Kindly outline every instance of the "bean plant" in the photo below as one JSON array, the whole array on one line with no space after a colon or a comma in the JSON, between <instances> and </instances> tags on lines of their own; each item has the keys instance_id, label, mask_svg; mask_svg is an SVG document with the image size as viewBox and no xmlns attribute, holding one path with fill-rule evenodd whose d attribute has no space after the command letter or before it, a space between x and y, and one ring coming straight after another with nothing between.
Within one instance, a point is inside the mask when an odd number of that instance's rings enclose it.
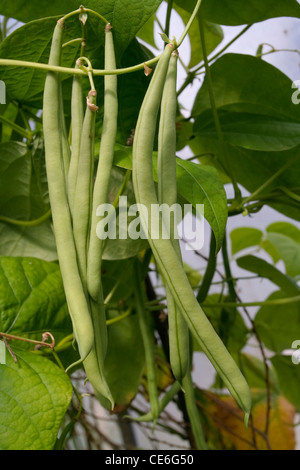
<instances>
[{"instance_id":1,"label":"bean plant","mask_svg":"<svg viewBox=\"0 0 300 470\"><path fill-rule=\"evenodd\" d=\"M0 450L126 449L151 448L194 450L296 450L297 415L300 410L299 394L300 218L300 114L298 85L265 58L283 52L294 63L300 52L258 43L253 55L228 52L250 30L274 18L300 18L300 6L297 0L250 2L199 0L138 1L88 0L82 6L71 0L44 5L34 0L29 5L18 0L1 2L0 67L0 326ZM202 242L196 247L181 228L184 224L189 215ZM279 219L259 229L257 216L272 211ZM224 28L237 28L232 40L224 40ZM107 432L106 422L114 423L116 435ZM185 100L189 90L194 100L190 108ZM251 281L261 288L253 293Z\"/></svg>"}]
</instances>

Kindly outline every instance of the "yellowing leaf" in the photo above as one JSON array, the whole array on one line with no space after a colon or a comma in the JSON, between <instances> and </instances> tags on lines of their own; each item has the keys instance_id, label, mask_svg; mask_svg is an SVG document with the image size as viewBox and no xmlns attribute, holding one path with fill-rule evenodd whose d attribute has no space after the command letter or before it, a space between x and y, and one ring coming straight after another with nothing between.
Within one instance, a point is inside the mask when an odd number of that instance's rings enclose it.
<instances>
[{"instance_id":1,"label":"yellowing leaf","mask_svg":"<svg viewBox=\"0 0 300 470\"><path fill-rule=\"evenodd\" d=\"M232 449L237 450L295 450L295 434L293 425L296 412L295 408L283 397L272 395L271 400L271 409L269 415L268 437L265 433L266 428L267 406L266 394L253 390L254 403L252 414L252 423L250 419L248 430L244 425L244 416L241 410L237 406L232 398L228 396L219 396L205 391L205 413L209 420L208 435L215 448L228 450Z\"/></svg>"}]
</instances>

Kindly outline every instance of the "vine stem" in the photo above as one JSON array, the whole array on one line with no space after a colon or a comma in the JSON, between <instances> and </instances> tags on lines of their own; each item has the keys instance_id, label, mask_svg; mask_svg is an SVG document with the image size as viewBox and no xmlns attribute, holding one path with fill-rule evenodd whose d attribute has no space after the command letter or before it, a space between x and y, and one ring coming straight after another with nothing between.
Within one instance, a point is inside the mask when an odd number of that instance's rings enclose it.
<instances>
[{"instance_id":1,"label":"vine stem","mask_svg":"<svg viewBox=\"0 0 300 470\"><path fill-rule=\"evenodd\" d=\"M297 153L295 157L289 160L275 173L247 198L243 199L243 205L247 203L251 202L258 198L259 195L271 184L281 175L300 158L300 155Z\"/></svg>"},{"instance_id":2,"label":"vine stem","mask_svg":"<svg viewBox=\"0 0 300 470\"><path fill-rule=\"evenodd\" d=\"M252 27L252 24L249 24L244 28L232 39L218 52L213 56L209 59L209 61L210 63L215 60L221 55L232 45L242 36ZM203 68L204 68L204 64L200 64L196 69L194 69L192 73L196 73Z\"/></svg>"},{"instance_id":3,"label":"vine stem","mask_svg":"<svg viewBox=\"0 0 300 470\"><path fill-rule=\"evenodd\" d=\"M267 301L247 302L227 302L213 303L203 304L203 307L227 307L231 308L240 307L246 307L265 306L269 306L284 305L294 303L296 303L300 301L300 295L296 296L279 299L276 299Z\"/></svg>"},{"instance_id":4,"label":"vine stem","mask_svg":"<svg viewBox=\"0 0 300 470\"><path fill-rule=\"evenodd\" d=\"M4 116L0 116L0 121L4 124L9 126L10 127L22 137L26 138L27 140L31 140L32 138L32 133L13 122L9 120L5 117Z\"/></svg>"},{"instance_id":5,"label":"vine stem","mask_svg":"<svg viewBox=\"0 0 300 470\"><path fill-rule=\"evenodd\" d=\"M50 208L50 210L45 213L44 215L39 218L35 220L29 221L25 221L13 219L4 216L0 216L0 222L2 222L10 224L21 227L34 227L40 225L45 222L50 218L52 213Z\"/></svg>"},{"instance_id":6,"label":"vine stem","mask_svg":"<svg viewBox=\"0 0 300 470\"><path fill-rule=\"evenodd\" d=\"M48 347L53 350L55 346L55 342L54 338L51 333L48 332L43 334L43 338L47 338L50 337L52 341L51 343L47 343L44 341L40 341L34 340L27 338L21 337L14 335L9 334L0 332L0 338L3 338L7 340L14 340L26 342L34 344L39 347L43 346Z\"/></svg>"},{"instance_id":7,"label":"vine stem","mask_svg":"<svg viewBox=\"0 0 300 470\"><path fill-rule=\"evenodd\" d=\"M59 66L55 66L36 62L32 62L12 59L0 59L0 66L21 67L29 68L34 69L41 70L45 72L54 72L71 75L81 75L86 76L88 72L83 70L67 67ZM111 70L93 69L93 75L96 76L114 75L118 75L135 72L140 70L144 70L145 65L150 66L155 64L160 60L161 54L146 62L141 63L134 66L123 68Z\"/></svg>"},{"instance_id":8,"label":"vine stem","mask_svg":"<svg viewBox=\"0 0 300 470\"><path fill-rule=\"evenodd\" d=\"M87 75L87 71L73 68L58 66L53 66L46 64L26 61L11 59L0 59L0 66L23 67L36 69L48 72L55 72L72 75ZM160 54L149 61L138 64L134 66L112 70L94 69L93 74L94 76L115 75L130 73L145 69L145 65L150 67L158 62L162 54ZM187 35L192 24L199 11L202 1L203 0L198 0L190 19L182 35L178 41L176 41L176 47L179 48ZM63 22L67 19L76 14L84 12L90 12L100 17L108 25L108 21L98 13L86 8L82 7L64 16L61 20Z\"/></svg>"},{"instance_id":9,"label":"vine stem","mask_svg":"<svg viewBox=\"0 0 300 470\"><path fill-rule=\"evenodd\" d=\"M201 4L202 4L202 0L198 0L189 21L186 26L179 40L176 43L178 49L182 43L189 32L190 29L192 24L200 10Z\"/></svg>"},{"instance_id":10,"label":"vine stem","mask_svg":"<svg viewBox=\"0 0 300 470\"><path fill-rule=\"evenodd\" d=\"M170 24L172 12L173 6L173 0L169 0L168 3L167 13L166 18L166 22L165 31L166 36L169 36L170 28Z\"/></svg>"},{"instance_id":11,"label":"vine stem","mask_svg":"<svg viewBox=\"0 0 300 470\"><path fill-rule=\"evenodd\" d=\"M83 7L85 6L80 6L80 8L71 12L67 14L61 18L61 21L64 22L68 19L75 15L80 14L86 13L90 13L96 16L102 21L106 24L108 24L109 23L107 19L103 16L97 12L91 9L87 8Z\"/></svg>"}]
</instances>

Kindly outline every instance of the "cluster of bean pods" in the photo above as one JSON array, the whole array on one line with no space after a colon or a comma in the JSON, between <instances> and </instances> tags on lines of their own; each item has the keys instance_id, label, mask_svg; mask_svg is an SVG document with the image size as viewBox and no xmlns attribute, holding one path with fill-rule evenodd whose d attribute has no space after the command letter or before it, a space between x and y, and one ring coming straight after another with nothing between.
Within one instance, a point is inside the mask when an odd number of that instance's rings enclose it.
<instances>
[{"instance_id":1,"label":"cluster of bean pods","mask_svg":"<svg viewBox=\"0 0 300 470\"><path fill-rule=\"evenodd\" d=\"M98 205L107 203L117 130L118 109L117 76L112 74L105 75L104 88L104 113L98 169L94 181L94 143L97 106L97 92L93 87L86 100L86 109L83 108L82 76L74 75L71 108L72 141L70 147L65 127L60 73L48 71L44 93L43 116L46 162L50 201L59 262L75 338L88 379L102 404L108 408L114 408L114 401L105 377L104 364L107 347L107 328L101 274L103 243L96 235ZM248 418L251 406L251 395L244 377L204 313L195 296L184 270L178 237L172 232L169 238L152 239L150 225L141 212L141 223L148 236L148 241L165 286L168 308L170 363L175 380L173 387L159 400L155 369L154 342L145 303L140 263L137 257L135 265L135 303L142 337L144 341L151 412L138 420L151 420L155 424L162 410L180 389L184 392L186 406L198 448L205 449L205 442L196 406L191 375L191 334L197 341L228 389ZM133 141L133 184L136 202L144 206L150 215L153 207L163 203L171 206L177 202L176 167L176 112L177 108L176 89L178 54L175 43L169 42L159 60L152 77L140 111ZM57 21L52 40L49 65L61 66L61 54L63 42L64 20ZM105 27L105 70L116 70L116 63L112 27L108 22ZM159 118L158 152L158 195L153 178L152 152ZM164 224L163 214L159 214L160 224Z\"/></svg>"},{"instance_id":2,"label":"cluster of bean pods","mask_svg":"<svg viewBox=\"0 0 300 470\"><path fill-rule=\"evenodd\" d=\"M46 164L50 201L59 262L69 310L72 321L74 334L79 350L80 360L83 364L89 381L102 404L108 408L114 408L114 401L104 375L104 363L107 346L107 331L101 274L102 245L96 234L96 208L107 201L117 128L118 107L117 92L117 78L113 75L106 76L104 86L104 106L106 110L103 121L103 128L98 169L94 184L94 160L95 124L97 109L97 92L93 87L86 98L86 109L83 108L83 93L82 76L74 75L72 91L71 110L71 128L72 141L70 147L65 129L60 73L48 72L44 91L43 118ZM64 20L57 21L53 36L49 61L50 65L61 66L61 54L63 42ZM105 68L110 70L116 68L112 27L108 22L105 27Z\"/></svg>"},{"instance_id":3,"label":"cluster of bean pods","mask_svg":"<svg viewBox=\"0 0 300 470\"><path fill-rule=\"evenodd\" d=\"M174 234L168 238L150 238L153 231L148 219L141 214L141 220L144 230L148 235L149 243L165 285L168 307L170 350L170 362L174 375L185 393L187 405L192 424L196 415L194 406L195 401L192 395L189 332L193 336L215 368L233 397L245 413L245 421L248 421L251 408L251 393L243 375L232 357L215 331L196 299L183 267L178 239ZM133 184L137 203L147 208L146 214L151 214L151 210L163 203L171 205L177 202L176 175L176 90L177 51L175 43L168 43L158 63L143 102L136 127L133 148ZM153 178L152 160L159 109L160 115L158 150L158 196ZM154 413L161 409L157 403L152 413L152 419L156 418ZM160 227L164 224L163 216L160 212ZM202 436L200 431L199 441Z\"/></svg>"}]
</instances>

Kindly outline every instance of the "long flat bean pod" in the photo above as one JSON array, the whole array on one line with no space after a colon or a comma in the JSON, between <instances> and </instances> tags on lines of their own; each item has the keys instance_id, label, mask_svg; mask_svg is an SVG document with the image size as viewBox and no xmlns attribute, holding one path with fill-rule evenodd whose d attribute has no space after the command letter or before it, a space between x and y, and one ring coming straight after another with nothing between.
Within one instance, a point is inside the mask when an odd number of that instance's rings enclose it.
<instances>
[{"instance_id":1,"label":"long flat bean pod","mask_svg":"<svg viewBox=\"0 0 300 470\"><path fill-rule=\"evenodd\" d=\"M114 400L107 382L105 375L104 362L106 351L106 336L102 334L106 329L104 300L102 294L102 287L100 290L97 303L90 299L91 310L95 336L95 341L91 352L83 363L88 379L92 385L95 393L101 403L106 409L114 409Z\"/></svg>"},{"instance_id":2,"label":"long flat bean pod","mask_svg":"<svg viewBox=\"0 0 300 470\"><path fill-rule=\"evenodd\" d=\"M159 400L159 416L179 392L181 390L181 386L179 382L175 381L170 388L163 396L161 400ZM137 416L139 417L125 416L132 420L138 422L149 422L153 421L153 414L151 410L149 412L143 415Z\"/></svg>"},{"instance_id":3,"label":"long flat bean pod","mask_svg":"<svg viewBox=\"0 0 300 470\"><path fill-rule=\"evenodd\" d=\"M94 189L90 241L88 255L88 288L91 296L96 302L101 282L101 262L103 246L103 241L97 237L96 230L98 221L97 212L97 207L108 202L108 194L114 155L115 142L117 130L118 108L117 83L117 77L114 75L107 75L104 80L104 108L103 127L100 148L99 160ZM116 64L113 35L110 24L105 27L105 69L111 70L116 68Z\"/></svg>"},{"instance_id":4,"label":"long flat bean pod","mask_svg":"<svg viewBox=\"0 0 300 470\"><path fill-rule=\"evenodd\" d=\"M60 118L61 114L60 103L60 79L57 73L49 72L46 78L44 93L43 118L46 164L50 201L59 262L67 301L73 325L74 334L77 341L81 358L86 358L92 349L94 338L93 327L77 264L77 258L68 203L63 163L63 156L60 127ZM63 25L60 20L55 27L49 61L50 65L60 65Z\"/></svg>"},{"instance_id":5,"label":"long flat bean pod","mask_svg":"<svg viewBox=\"0 0 300 470\"><path fill-rule=\"evenodd\" d=\"M177 102L176 90L178 53L174 51L171 57L168 71L162 97L160 119L158 146L158 199L160 204L166 204L170 207L177 203L176 157L176 124ZM177 380L181 383L189 368L189 333L188 326L177 305L170 291L168 285L165 285L168 310L169 336L170 362L172 371ZM170 212L171 217L170 224L170 237L177 255L181 260L181 252L174 217L174 213Z\"/></svg>"},{"instance_id":6,"label":"long flat bean pod","mask_svg":"<svg viewBox=\"0 0 300 470\"><path fill-rule=\"evenodd\" d=\"M168 239L151 237L151 228L148 223L148 214L159 207L153 179L152 163L153 145L156 127L156 122L171 53L175 49L171 45L167 45L156 68L155 72L148 89L139 115L133 148L133 182L136 201L145 210L140 213L142 225L147 236L159 269L188 324L191 332L221 377L232 395L248 417L251 407L251 395L248 385L234 360L215 331L196 299L187 277L183 269L182 264L175 251L172 242ZM161 214L159 214L161 223L163 224Z\"/></svg>"},{"instance_id":7,"label":"long flat bean pod","mask_svg":"<svg viewBox=\"0 0 300 470\"><path fill-rule=\"evenodd\" d=\"M139 264L139 260L136 260L135 267L135 292L136 306L140 330L143 341L145 354L147 373L148 390L151 408L151 414L154 427L158 418L159 414L158 386L156 378L155 351L154 353L154 338L150 326L150 319L147 310L145 309L145 305L142 286L141 283L141 270Z\"/></svg>"},{"instance_id":8,"label":"long flat bean pod","mask_svg":"<svg viewBox=\"0 0 300 470\"><path fill-rule=\"evenodd\" d=\"M76 188L74 197L73 218L73 229L75 242L78 258L78 262L83 283L87 288L87 256L89 236L91 211L92 192L93 184L95 128L96 114L97 110L96 99L97 94L95 90L91 90L87 98L87 103L80 144L80 152L78 162L78 167L76 183Z\"/></svg>"},{"instance_id":9,"label":"long flat bean pod","mask_svg":"<svg viewBox=\"0 0 300 470\"><path fill-rule=\"evenodd\" d=\"M183 385L185 392L185 400L187 412L191 425L194 437L197 450L207 450L207 447L200 417L199 411L196 404L194 390L191 373L189 372L183 380Z\"/></svg>"},{"instance_id":10,"label":"long flat bean pod","mask_svg":"<svg viewBox=\"0 0 300 470\"><path fill-rule=\"evenodd\" d=\"M68 174L69 170L70 162L70 153L71 155L68 139L66 124L64 111L63 92L61 80L59 85L60 101L60 119L61 137L63 157L63 164L66 186L67 187Z\"/></svg>"},{"instance_id":11,"label":"long flat bean pod","mask_svg":"<svg viewBox=\"0 0 300 470\"><path fill-rule=\"evenodd\" d=\"M71 108L71 157L68 178L68 196L71 213L73 213L75 191L78 171L78 165L80 153L81 139L82 129L84 118L83 96L82 85L82 77L74 74L72 87Z\"/></svg>"}]
</instances>

